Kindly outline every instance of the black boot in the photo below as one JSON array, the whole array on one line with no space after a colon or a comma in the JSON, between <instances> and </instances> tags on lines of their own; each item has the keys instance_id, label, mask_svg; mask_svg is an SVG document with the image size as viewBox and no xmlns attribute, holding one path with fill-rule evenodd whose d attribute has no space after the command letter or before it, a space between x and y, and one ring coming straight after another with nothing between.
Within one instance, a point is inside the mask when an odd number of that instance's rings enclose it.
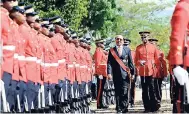
<instances>
[{"instance_id":1,"label":"black boot","mask_svg":"<svg viewBox=\"0 0 189 114\"><path fill-rule=\"evenodd\" d=\"M45 107L44 109L44 113L50 113L50 107Z\"/></svg>"}]
</instances>

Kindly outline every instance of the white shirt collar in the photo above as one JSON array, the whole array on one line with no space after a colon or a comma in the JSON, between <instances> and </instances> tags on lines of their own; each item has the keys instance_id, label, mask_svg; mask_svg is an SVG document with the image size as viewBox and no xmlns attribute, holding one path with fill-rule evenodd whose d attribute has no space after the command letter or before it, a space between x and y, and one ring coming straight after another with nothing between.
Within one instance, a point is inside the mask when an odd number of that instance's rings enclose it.
<instances>
[{"instance_id":1,"label":"white shirt collar","mask_svg":"<svg viewBox=\"0 0 189 114\"><path fill-rule=\"evenodd\" d=\"M123 46L124 45L118 46L116 45L116 49L118 49L120 47L122 50Z\"/></svg>"}]
</instances>

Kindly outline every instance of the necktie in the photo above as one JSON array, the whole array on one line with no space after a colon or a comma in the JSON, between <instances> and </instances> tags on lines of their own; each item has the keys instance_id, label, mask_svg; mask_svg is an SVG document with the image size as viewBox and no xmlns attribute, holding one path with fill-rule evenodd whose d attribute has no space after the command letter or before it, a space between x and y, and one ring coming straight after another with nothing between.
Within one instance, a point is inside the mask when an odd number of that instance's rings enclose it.
<instances>
[{"instance_id":1,"label":"necktie","mask_svg":"<svg viewBox=\"0 0 189 114\"><path fill-rule=\"evenodd\" d=\"M122 52L121 47L118 47L118 53L120 57L122 54Z\"/></svg>"}]
</instances>

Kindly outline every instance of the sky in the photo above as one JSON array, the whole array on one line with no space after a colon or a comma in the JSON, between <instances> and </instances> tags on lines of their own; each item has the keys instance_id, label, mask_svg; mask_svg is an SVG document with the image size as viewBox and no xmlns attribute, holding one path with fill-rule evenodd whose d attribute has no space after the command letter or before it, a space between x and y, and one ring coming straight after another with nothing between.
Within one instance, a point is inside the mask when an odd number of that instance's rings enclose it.
<instances>
[{"instance_id":1,"label":"sky","mask_svg":"<svg viewBox=\"0 0 189 114\"><path fill-rule=\"evenodd\" d=\"M159 16L157 17L171 16L174 10L175 6L176 5L172 5L172 6L165 8L161 13L160 11L157 15ZM136 0L139 2L152 2L152 1L159 4L164 3L173 2L176 0Z\"/></svg>"},{"instance_id":2,"label":"sky","mask_svg":"<svg viewBox=\"0 0 189 114\"><path fill-rule=\"evenodd\" d=\"M169 7L167 8L161 12L160 11L159 16L162 16L160 17L165 16L171 16L174 10L174 7Z\"/></svg>"}]
</instances>

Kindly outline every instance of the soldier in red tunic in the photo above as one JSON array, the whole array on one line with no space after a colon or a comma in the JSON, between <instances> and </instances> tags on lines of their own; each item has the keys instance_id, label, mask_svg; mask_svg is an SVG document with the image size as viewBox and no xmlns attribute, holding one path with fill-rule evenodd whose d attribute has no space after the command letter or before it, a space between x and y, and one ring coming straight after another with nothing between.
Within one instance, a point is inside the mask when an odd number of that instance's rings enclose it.
<instances>
[{"instance_id":1,"label":"soldier in red tunic","mask_svg":"<svg viewBox=\"0 0 189 114\"><path fill-rule=\"evenodd\" d=\"M103 49L104 47L103 40L97 40L96 42L96 46L97 46L96 50L93 56L95 64L95 73L97 76L97 107L98 109L103 108L108 108L104 103L103 105L102 99L102 95L104 90L104 86L106 81L107 73L106 74L107 70L106 72L107 66L107 61L106 56Z\"/></svg>"},{"instance_id":2,"label":"soldier in red tunic","mask_svg":"<svg viewBox=\"0 0 189 114\"><path fill-rule=\"evenodd\" d=\"M139 74L141 78L142 92L142 98L145 110L145 112L152 112L157 111L160 107L160 106L157 102L155 98L154 87L154 83L155 65L155 61L158 57L156 45L155 47L154 45L149 43L148 40L150 37L150 32L139 32L140 35L143 43L138 46L137 46L136 50L135 61L136 68L139 69Z\"/></svg>"},{"instance_id":3,"label":"soldier in red tunic","mask_svg":"<svg viewBox=\"0 0 189 114\"><path fill-rule=\"evenodd\" d=\"M188 42L188 35L187 31L189 28L189 0L180 0L177 4L174 11L171 21L171 27L172 29L170 39L169 63L173 68L173 72L176 80L176 86L174 90L175 92L175 98L176 98L173 102L173 111L174 113L178 113L189 112L189 105L184 105L185 103L185 95L183 94L185 89L184 88L184 84L186 84L186 83L182 81L185 81L189 79L182 79L184 76L184 78L188 78L187 72L189 72L189 56Z\"/></svg>"}]
</instances>

